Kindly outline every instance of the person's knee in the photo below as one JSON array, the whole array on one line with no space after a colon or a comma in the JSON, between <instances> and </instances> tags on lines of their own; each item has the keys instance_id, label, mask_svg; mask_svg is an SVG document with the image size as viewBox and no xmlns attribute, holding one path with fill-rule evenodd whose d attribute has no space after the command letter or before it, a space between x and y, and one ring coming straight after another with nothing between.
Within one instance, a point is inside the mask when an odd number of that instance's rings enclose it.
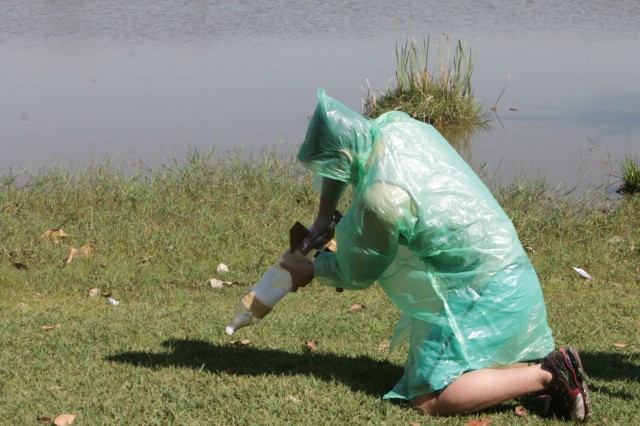
<instances>
[{"instance_id":1,"label":"person's knee","mask_svg":"<svg viewBox=\"0 0 640 426\"><path fill-rule=\"evenodd\" d=\"M409 402L412 408L424 415L439 415L436 411L437 393L429 393L412 398Z\"/></svg>"}]
</instances>

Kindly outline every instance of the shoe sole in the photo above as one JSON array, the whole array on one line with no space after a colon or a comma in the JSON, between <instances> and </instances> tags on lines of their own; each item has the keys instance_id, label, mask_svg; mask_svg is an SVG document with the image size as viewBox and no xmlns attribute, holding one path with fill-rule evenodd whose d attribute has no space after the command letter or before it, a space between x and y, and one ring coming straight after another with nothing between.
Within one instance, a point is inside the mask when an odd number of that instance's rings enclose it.
<instances>
[{"instance_id":1,"label":"shoe sole","mask_svg":"<svg viewBox=\"0 0 640 426\"><path fill-rule=\"evenodd\" d=\"M580 393L583 399L585 414L583 419L574 419L582 422L586 422L590 415L590 402L587 382L586 379L586 375L584 371L580 357L577 350L571 347L566 349L566 354L568 355L571 362L577 375L578 382L581 386Z\"/></svg>"}]
</instances>

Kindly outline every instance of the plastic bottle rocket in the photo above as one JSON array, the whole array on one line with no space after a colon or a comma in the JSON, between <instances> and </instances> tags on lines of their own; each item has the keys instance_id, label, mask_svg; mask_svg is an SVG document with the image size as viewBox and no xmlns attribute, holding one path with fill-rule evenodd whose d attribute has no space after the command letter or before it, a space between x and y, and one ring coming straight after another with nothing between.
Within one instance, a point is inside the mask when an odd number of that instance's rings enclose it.
<instances>
[{"instance_id":1,"label":"plastic bottle rocket","mask_svg":"<svg viewBox=\"0 0 640 426\"><path fill-rule=\"evenodd\" d=\"M225 332L231 336L237 329L255 324L266 316L285 295L290 292L292 285L290 273L279 265L282 261L312 263L317 250L316 246L326 234L320 235L311 242L306 239L310 233L308 229L298 222L290 230L290 248L272 265L255 285L240 300L237 306L234 318L231 324L226 327ZM334 227L342 216L337 210L333 216L328 233Z\"/></svg>"}]
</instances>

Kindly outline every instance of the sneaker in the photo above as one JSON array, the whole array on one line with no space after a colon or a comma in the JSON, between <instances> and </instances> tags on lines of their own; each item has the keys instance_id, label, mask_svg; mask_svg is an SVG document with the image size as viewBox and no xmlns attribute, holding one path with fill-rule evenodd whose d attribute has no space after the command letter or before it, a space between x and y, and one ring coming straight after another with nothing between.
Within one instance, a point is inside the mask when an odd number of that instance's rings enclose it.
<instances>
[{"instance_id":1,"label":"sneaker","mask_svg":"<svg viewBox=\"0 0 640 426\"><path fill-rule=\"evenodd\" d=\"M553 352L543 359L542 365L554 374L554 378L551 385L547 391L548 395L545 405L545 412L567 419L583 422L588 420L590 412L590 403L586 378L578 352L570 347Z\"/></svg>"}]
</instances>

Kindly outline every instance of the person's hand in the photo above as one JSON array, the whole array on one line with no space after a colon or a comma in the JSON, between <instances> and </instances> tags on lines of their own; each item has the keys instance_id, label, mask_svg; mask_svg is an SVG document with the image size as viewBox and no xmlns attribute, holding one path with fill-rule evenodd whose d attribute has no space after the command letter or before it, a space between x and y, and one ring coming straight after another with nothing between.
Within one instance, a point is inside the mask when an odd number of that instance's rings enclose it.
<instances>
[{"instance_id":1,"label":"person's hand","mask_svg":"<svg viewBox=\"0 0 640 426\"><path fill-rule=\"evenodd\" d=\"M314 276L314 271L312 263L295 262L289 262L285 261L280 263L281 267L289 272L291 276L292 286L291 291L296 292L299 288L307 285L313 280Z\"/></svg>"},{"instance_id":2,"label":"person's hand","mask_svg":"<svg viewBox=\"0 0 640 426\"><path fill-rule=\"evenodd\" d=\"M309 229L310 233L305 239L305 242L314 242L313 247L319 250L323 247L333 238L335 233L335 229L328 229L332 219L327 220L323 219L317 219L314 223Z\"/></svg>"}]
</instances>

